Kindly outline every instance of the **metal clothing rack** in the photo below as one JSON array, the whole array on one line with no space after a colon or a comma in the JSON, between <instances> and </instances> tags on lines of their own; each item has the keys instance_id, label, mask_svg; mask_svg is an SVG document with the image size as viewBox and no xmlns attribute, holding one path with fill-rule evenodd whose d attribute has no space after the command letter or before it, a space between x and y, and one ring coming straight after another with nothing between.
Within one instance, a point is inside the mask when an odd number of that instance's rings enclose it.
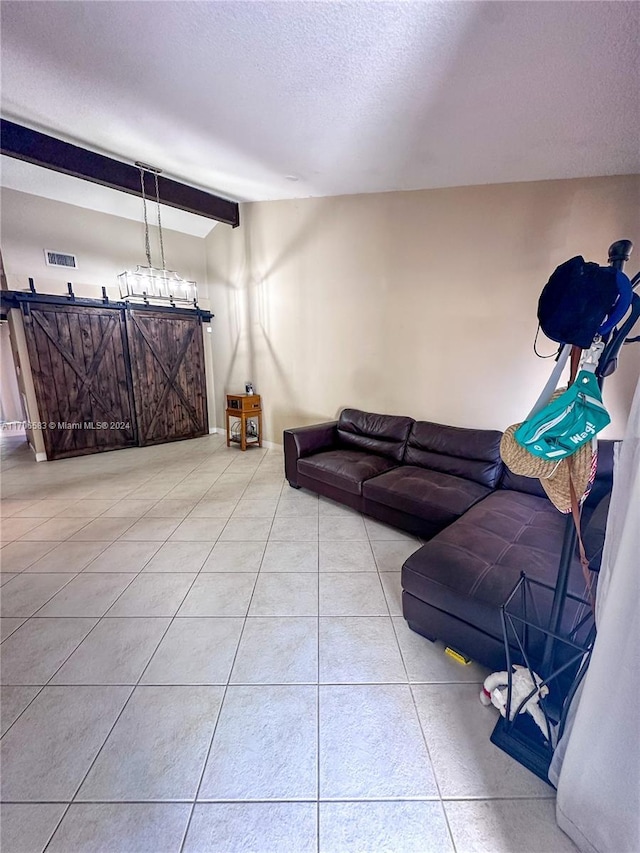
<instances>
[{"instance_id":1,"label":"metal clothing rack","mask_svg":"<svg viewBox=\"0 0 640 853\"><path fill-rule=\"evenodd\" d=\"M576 603L578 610L571 629L562 633L552 632L540 619L534 592L555 594L554 587L528 577L524 572L501 609L501 615L507 670L511 674L514 657L526 667L532 682L537 682L534 674L539 668L532 653L534 646L533 637L539 637L553 640L556 653L554 669L546 674L534 689L514 707L512 699L512 678L508 679L506 707L514 710L512 719L500 717L490 740L548 783L548 771L556 744L562 732L571 700L587 670L595 637L595 625L590 602L585 598L567 592L566 599ZM542 732L526 714L519 715L527 702L540 688L549 687L549 694L538 699L538 705L543 713L546 731Z\"/></svg>"},{"instance_id":2,"label":"metal clothing rack","mask_svg":"<svg viewBox=\"0 0 640 853\"><path fill-rule=\"evenodd\" d=\"M519 705L512 720L500 716L490 740L549 784L548 771L555 746L553 732L556 722L561 735L570 704L588 667L596 631L590 607L585 617L567 633L561 630L567 601L572 600L587 605L587 601L568 592L569 577L577 540L575 525L571 513L567 516L555 588L522 575L501 610L507 667L509 677L506 708L511 709L512 675L511 658L514 647L518 649L520 657L528 668L534 684L533 673L535 668L543 680L542 685L553 683L557 693L564 693L561 701L547 697L538 701L546 719L546 738L529 717L518 712L539 688L534 689ZM605 379L616 370L619 353L624 344L636 342L639 338L629 339L628 335L640 316L640 295L634 291L640 282L640 272L631 281L633 291L631 307L626 320L605 337L605 345L595 374L601 390ZM535 607L533 589L545 589L554 594L548 626L543 626L535 613L530 617L530 610ZM629 259L633 246L630 240L620 240L609 246L608 261L613 268L621 270ZM529 646L532 631L544 636L544 649L541 662L533 667ZM593 623L582 641L578 640L578 632L585 629L590 616ZM516 600L520 600L520 613L512 613ZM562 674L573 677L569 684L563 683ZM561 649L567 660L556 663Z\"/></svg>"}]
</instances>

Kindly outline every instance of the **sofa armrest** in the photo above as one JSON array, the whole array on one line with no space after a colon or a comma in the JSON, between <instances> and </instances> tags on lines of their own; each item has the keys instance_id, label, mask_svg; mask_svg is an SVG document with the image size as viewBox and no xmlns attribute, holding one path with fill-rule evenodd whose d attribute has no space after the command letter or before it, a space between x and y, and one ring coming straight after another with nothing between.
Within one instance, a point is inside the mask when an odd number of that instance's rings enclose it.
<instances>
[{"instance_id":1,"label":"sofa armrest","mask_svg":"<svg viewBox=\"0 0 640 853\"><path fill-rule=\"evenodd\" d=\"M337 421L333 421L314 425L285 430L283 436L285 463L285 475L291 486L297 487L297 463L298 459L335 447L337 435Z\"/></svg>"}]
</instances>

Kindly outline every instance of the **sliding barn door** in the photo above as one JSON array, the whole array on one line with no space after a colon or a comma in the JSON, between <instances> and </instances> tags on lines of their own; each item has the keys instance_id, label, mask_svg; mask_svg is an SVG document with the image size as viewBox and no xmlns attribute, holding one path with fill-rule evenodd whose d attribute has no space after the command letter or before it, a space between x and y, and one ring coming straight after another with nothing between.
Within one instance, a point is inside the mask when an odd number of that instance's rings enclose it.
<instances>
[{"instance_id":1,"label":"sliding barn door","mask_svg":"<svg viewBox=\"0 0 640 853\"><path fill-rule=\"evenodd\" d=\"M128 447L136 444L136 432L123 311L105 308L39 303L24 306L24 325L47 457L54 459Z\"/></svg>"},{"instance_id":2,"label":"sliding barn door","mask_svg":"<svg viewBox=\"0 0 640 853\"><path fill-rule=\"evenodd\" d=\"M139 445L147 445L200 436L208 434L205 369L201 318L184 314L135 310L127 310L127 329L138 429Z\"/></svg>"}]
</instances>

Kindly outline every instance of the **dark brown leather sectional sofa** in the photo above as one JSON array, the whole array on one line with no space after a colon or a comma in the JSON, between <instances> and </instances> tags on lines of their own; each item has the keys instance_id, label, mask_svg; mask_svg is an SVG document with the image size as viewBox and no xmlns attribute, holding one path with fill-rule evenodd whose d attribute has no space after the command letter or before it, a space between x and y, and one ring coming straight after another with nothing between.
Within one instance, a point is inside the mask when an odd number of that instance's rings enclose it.
<instances>
[{"instance_id":1,"label":"dark brown leather sectional sofa","mask_svg":"<svg viewBox=\"0 0 640 853\"><path fill-rule=\"evenodd\" d=\"M402 566L403 614L412 629L432 640L437 638L492 669L502 669L505 664L500 608L524 570L527 576L551 585L555 583L566 518L553 507L537 480L516 476L506 469L499 456L500 432L452 427L400 417L344 409L338 421L284 431L285 474L292 487L304 487L427 540ZM611 489L613 442L600 442L598 474L585 508L585 521ZM579 594L585 589L577 556L570 572L570 591ZM551 595L541 590L535 596L541 620L549 614ZM604 526L586 535L592 553L600 552ZM565 625L575 618L576 606L569 602L565 610Z\"/></svg>"}]
</instances>

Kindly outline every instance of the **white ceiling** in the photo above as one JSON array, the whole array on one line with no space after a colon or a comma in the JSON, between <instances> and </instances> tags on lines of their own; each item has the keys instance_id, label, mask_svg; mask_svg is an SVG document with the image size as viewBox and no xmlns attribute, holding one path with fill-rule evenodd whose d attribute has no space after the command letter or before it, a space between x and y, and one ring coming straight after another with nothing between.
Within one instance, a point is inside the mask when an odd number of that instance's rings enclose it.
<instances>
[{"instance_id":1,"label":"white ceiling","mask_svg":"<svg viewBox=\"0 0 640 853\"><path fill-rule=\"evenodd\" d=\"M142 160L162 168L167 175L238 200L261 200L640 172L640 3L630 2L249 2L172 2L18 2L3 0L2 13L2 115L128 161ZM38 181L8 166L8 178L16 189L22 179L36 193ZM101 188L83 184L86 207ZM65 195L64 179L47 192Z\"/></svg>"}]
</instances>

